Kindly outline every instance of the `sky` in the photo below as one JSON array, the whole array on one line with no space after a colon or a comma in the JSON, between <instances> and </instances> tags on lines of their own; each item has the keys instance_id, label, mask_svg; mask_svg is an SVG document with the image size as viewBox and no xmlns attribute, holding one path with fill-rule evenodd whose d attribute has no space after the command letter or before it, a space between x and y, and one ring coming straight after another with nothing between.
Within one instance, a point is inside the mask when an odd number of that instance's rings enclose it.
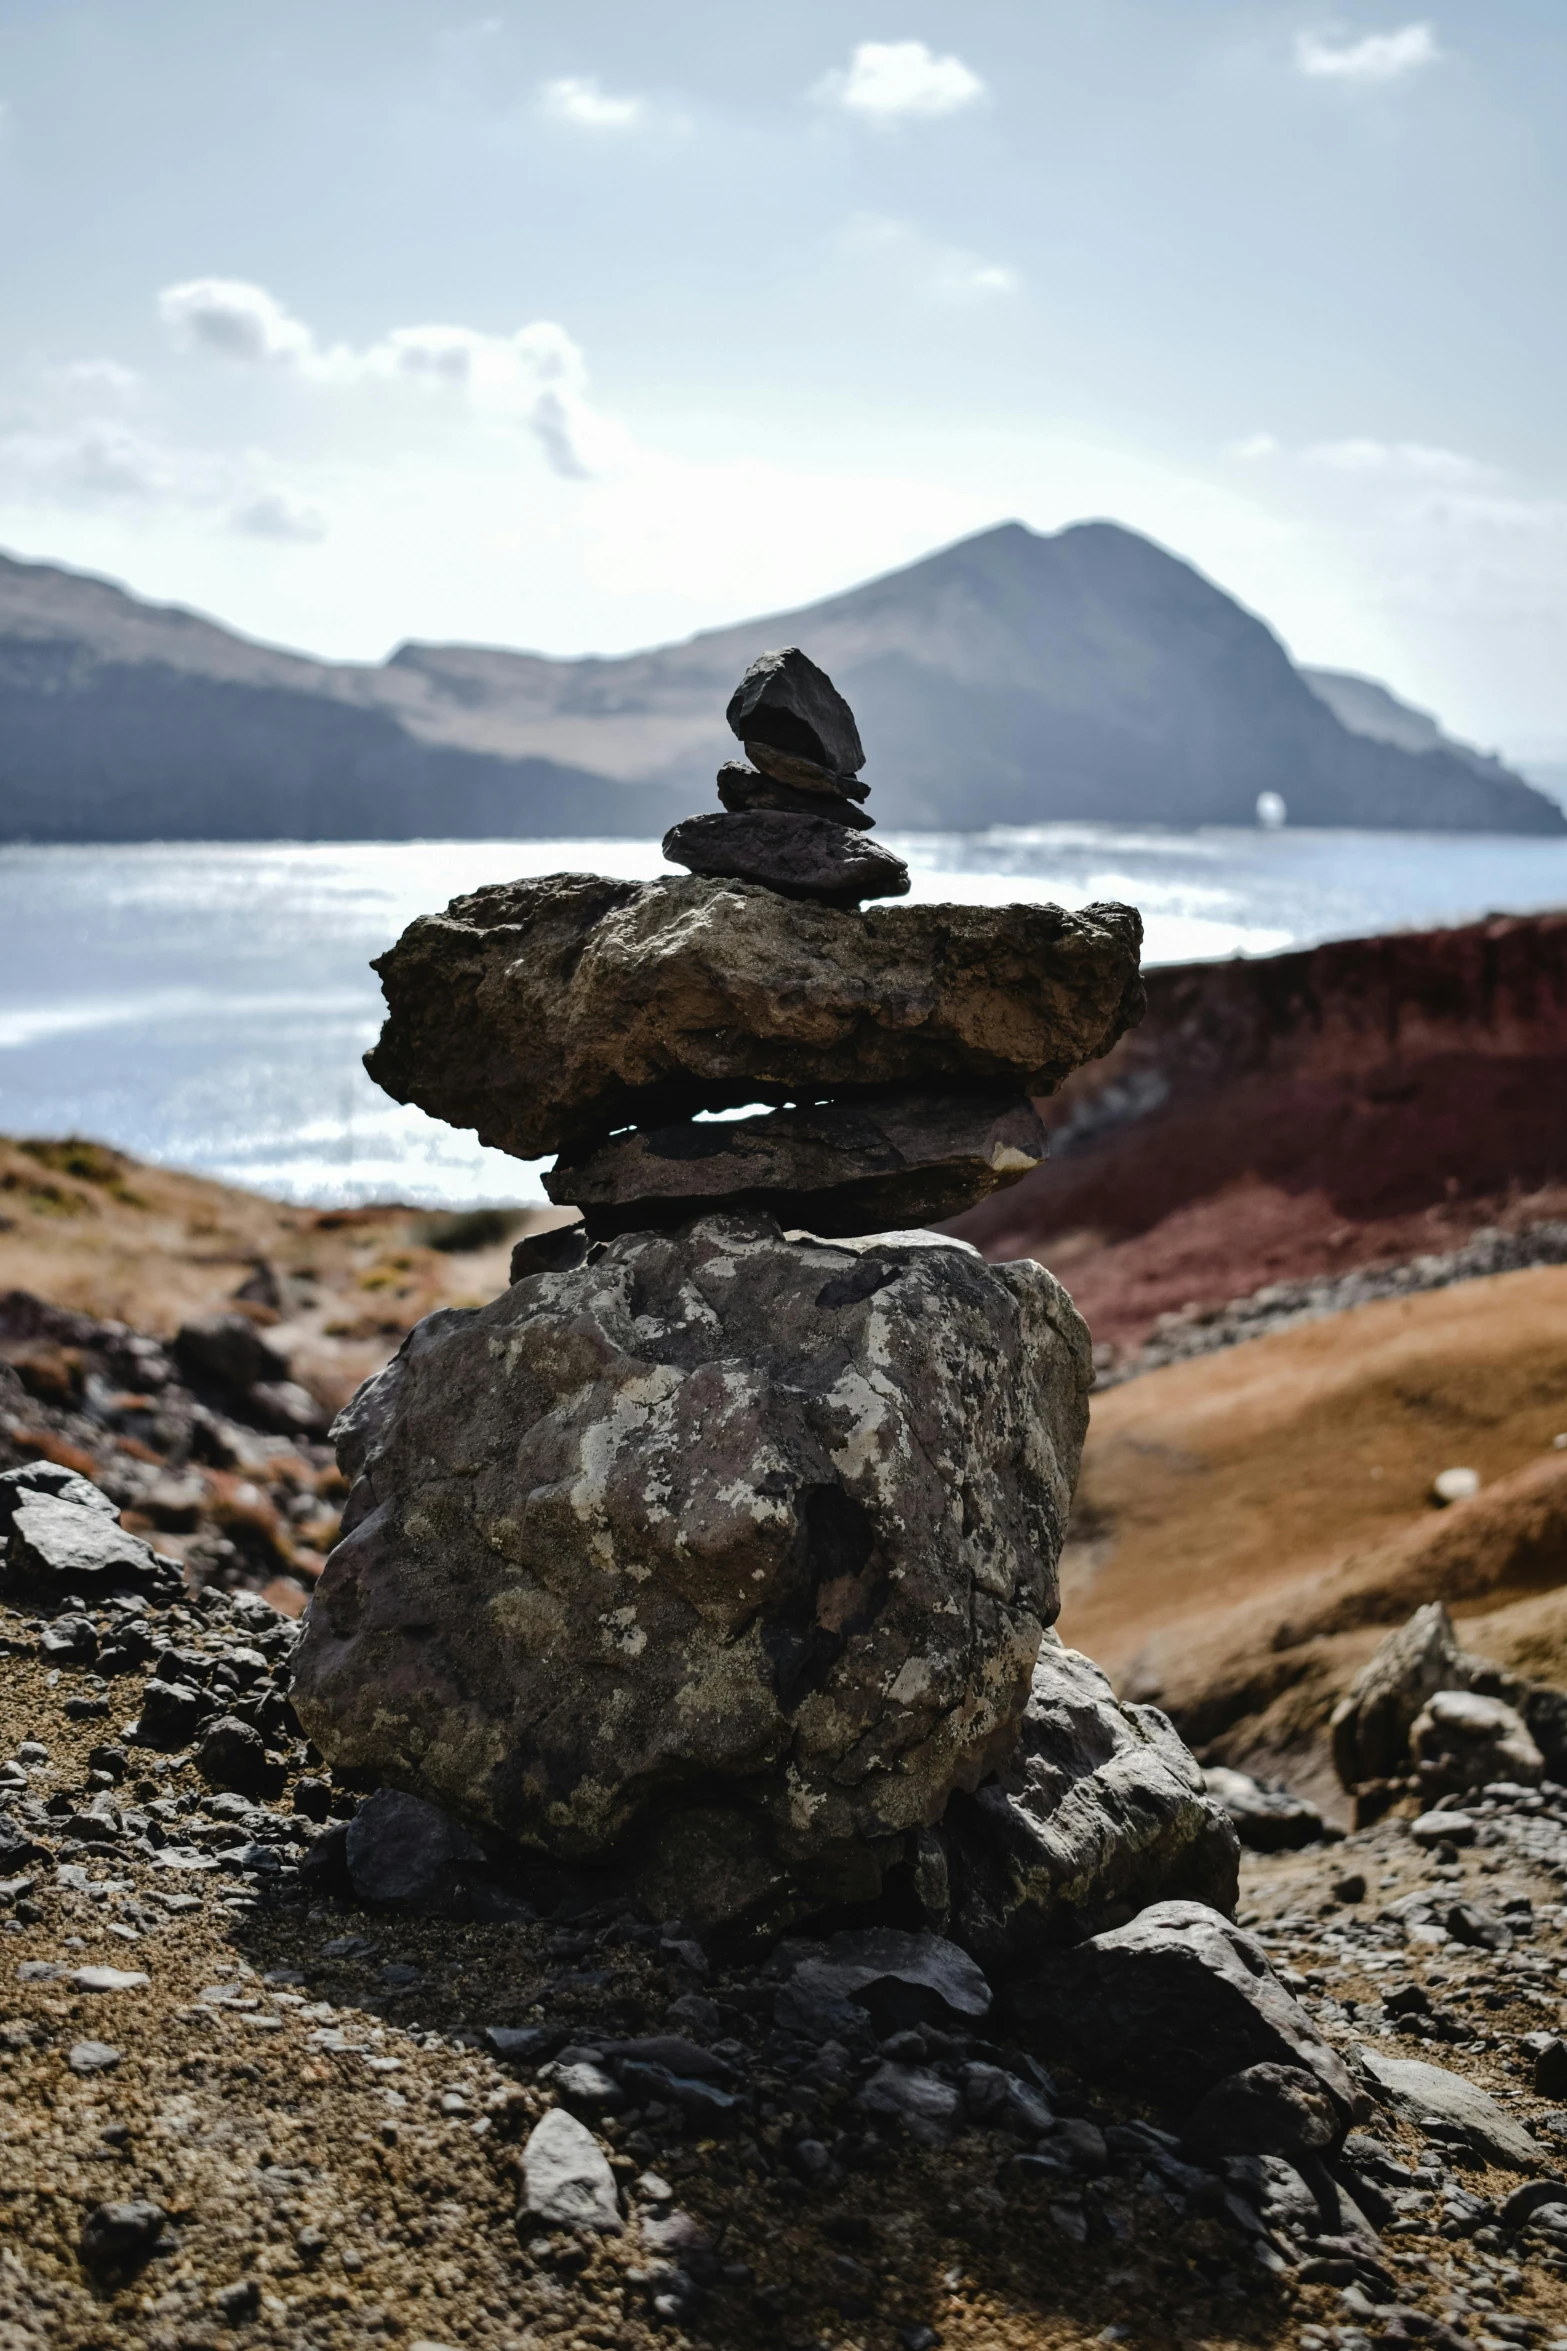
<instances>
[{"instance_id":1,"label":"sky","mask_svg":"<svg viewBox=\"0 0 1567 2351\"><path fill-rule=\"evenodd\" d=\"M1241 0L873 0L574 2L395 0L0 0L0 548L99 572L262 637L333 657L378 659L407 637L611 653L817 598L1009 517L1043 530L1106 515L1185 556L1273 624L1297 658L1380 676L1465 737L1516 756L1567 756L1567 465L1563 451L1567 14L1555 0L1436 0L1433 14L1362 0L1343 13Z\"/></svg>"}]
</instances>

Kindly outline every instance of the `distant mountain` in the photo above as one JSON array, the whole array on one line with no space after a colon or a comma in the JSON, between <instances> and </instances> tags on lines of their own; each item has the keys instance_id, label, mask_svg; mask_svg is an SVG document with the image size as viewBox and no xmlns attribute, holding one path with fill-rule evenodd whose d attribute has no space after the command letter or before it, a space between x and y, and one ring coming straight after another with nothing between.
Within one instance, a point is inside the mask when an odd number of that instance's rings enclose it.
<instances>
[{"instance_id":1,"label":"distant mountain","mask_svg":"<svg viewBox=\"0 0 1567 2351\"><path fill-rule=\"evenodd\" d=\"M1416 752L1445 750L1483 773L1505 778L1510 772L1498 758L1447 734L1433 715L1399 699L1385 685L1355 673L1301 665L1298 672L1311 689L1351 731Z\"/></svg>"},{"instance_id":2,"label":"distant mountain","mask_svg":"<svg viewBox=\"0 0 1567 2351\"><path fill-rule=\"evenodd\" d=\"M1385 722L1370 682L1298 671L1267 627L1188 565L1131 532L1096 522L1044 537L1012 522L818 604L623 658L561 660L493 648L405 644L381 666L324 663L254 644L180 609L144 604L105 582L0 557L0 839L468 837L655 833L690 808L712 804L715 766L735 750L721 713L738 674L759 650L799 641L849 695L869 748L874 811L886 826L968 828L1067 819L1187 825L1252 822L1259 792L1280 793L1293 824L1550 833L1567 831L1563 810L1497 763L1456 745L1388 695Z\"/></svg>"}]
</instances>

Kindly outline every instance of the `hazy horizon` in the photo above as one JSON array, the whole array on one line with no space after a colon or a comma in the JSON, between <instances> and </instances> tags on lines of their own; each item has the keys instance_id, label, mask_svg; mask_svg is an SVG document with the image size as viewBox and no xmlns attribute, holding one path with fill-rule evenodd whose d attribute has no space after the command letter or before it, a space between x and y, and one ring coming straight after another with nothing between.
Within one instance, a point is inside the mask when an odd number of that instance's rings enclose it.
<instances>
[{"instance_id":1,"label":"hazy horizon","mask_svg":"<svg viewBox=\"0 0 1567 2351\"><path fill-rule=\"evenodd\" d=\"M1567 513L1559 430L1562 323L1547 300L1564 205L1555 137L1567 28L1543 0L1456 0L1428 17L1369 0L1343 15L1266 0L1058 0L915 6L880 22L805 0L787 20L685 0L654 19L618 0L588 0L567 19L518 4L278 0L263 14L151 0L130 21L85 0L16 0L0 30L0 182L14 225L0 389L0 543L325 658L376 660L405 637L613 655L817 600L1013 516L1042 531L1103 516L1168 546L1268 621L1300 662L1372 676L1464 738L1522 761L1567 757Z\"/></svg>"}]
</instances>

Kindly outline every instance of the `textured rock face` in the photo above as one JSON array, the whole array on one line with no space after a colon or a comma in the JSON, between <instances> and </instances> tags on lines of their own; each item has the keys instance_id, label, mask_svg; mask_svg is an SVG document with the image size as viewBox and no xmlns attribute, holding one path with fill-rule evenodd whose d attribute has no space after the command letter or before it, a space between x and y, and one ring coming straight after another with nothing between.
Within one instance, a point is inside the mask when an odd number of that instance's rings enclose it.
<instances>
[{"instance_id":1,"label":"textured rock face","mask_svg":"<svg viewBox=\"0 0 1567 2351\"><path fill-rule=\"evenodd\" d=\"M690 878L636 885L588 875L561 875L486 888L416 921L378 963L390 1016L365 1066L385 1091L520 1157L536 1158L629 1124L653 1124L698 1110L904 1087L997 1086L1036 1096L1110 1045L1141 1012L1140 917L1128 906L888 906L857 913L792 902L755 885Z\"/></svg>"},{"instance_id":2,"label":"textured rock face","mask_svg":"<svg viewBox=\"0 0 1567 2351\"><path fill-rule=\"evenodd\" d=\"M110 1593L135 1593L154 1601L168 1601L180 1595L184 1582L177 1563L155 1553L141 1538L120 1528L114 1503L89 1481L46 1463L0 1476L0 1531L6 1584L20 1592L51 1599L76 1592L97 1602Z\"/></svg>"},{"instance_id":3,"label":"textured rock face","mask_svg":"<svg viewBox=\"0 0 1567 2351\"><path fill-rule=\"evenodd\" d=\"M1304 2072L1332 2105L1340 2131L1353 2117L1361 2099L1343 2062L1276 1978L1259 1943L1213 1910L1193 1901L1164 1901L1145 1910L1129 1924L1051 1958L1015 1996L1016 2008L1080 2068L1179 2111L1189 2110L1227 2076L1266 2063Z\"/></svg>"},{"instance_id":4,"label":"textured rock face","mask_svg":"<svg viewBox=\"0 0 1567 2351\"><path fill-rule=\"evenodd\" d=\"M1424 1606L1381 1643L1333 1715L1331 1730L1334 1766L1341 1783L1350 1793L1369 1782L1387 1779L1407 1768L1409 1732L1428 1700L1439 1691L1466 1689L1479 1662L1461 1650L1448 1610L1438 1601Z\"/></svg>"},{"instance_id":5,"label":"textured rock face","mask_svg":"<svg viewBox=\"0 0 1567 2351\"><path fill-rule=\"evenodd\" d=\"M1027 1172L1044 1152L1044 1136L1031 1103L1008 1096L900 1096L881 1102L825 1104L742 1120L694 1122L622 1134L582 1157L564 1156L543 1180L550 1198L579 1204L594 1235L681 1220L724 1202L766 1210L784 1224L831 1236L930 1226Z\"/></svg>"},{"instance_id":6,"label":"textured rock face","mask_svg":"<svg viewBox=\"0 0 1567 2351\"><path fill-rule=\"evenodd\" d=\"M851 908L864 900L906 896L911 882L907 866L890 852L824 814L801 815L754 808L743 812L715 812L686 818L665 835L662 846L666 859L697 874L756 882L789 898Z\"/></svg>"},{"instance_id":7,"label":"textured rock face","mask_svg":"<svg viewBox=\"0 0 1567 2351\"><path fill-rule=\"evenodd\" d=\"M770 1220L729 1216L595 1246L580 1267L530 1276L487 1308L431 1316L339 1421L340 1457L357 1482L298 1655L294 1704L334 1765L363 1767L562 1861L630 1856L653 1913L701 1922L744 1913L782 1918L831 1899L869 1898L914 1831L1008 1757L1042 1631L1057 1611L1056 1560L1087 1414L1088 1336L1059 1284L1032 1262L992 1268L964 1249L901 1237L855 1248L784 1240Z\"/></svg>"},{"instance_id":8,"label":"textured rock face","mask_svg":"<svg viewBox=\"0 0 1567 2351\"><path fill-rule=\"evenodd\" d=\"M1231 1824L1205 1791L1201 1769L1167 1719L1152 1706L1122 1705L1099 1668L1050 1632L1040 1646L1017 1753L992 1784L953 1801L943 1831L951 1883L952 1931L993 1974L1014 1973L1042 1949L1122 1922L1149 1904L1185 1897L1227 1913L1234 1909L1238 1884L1238 1846Z\"/></svg>"}]
</instances>

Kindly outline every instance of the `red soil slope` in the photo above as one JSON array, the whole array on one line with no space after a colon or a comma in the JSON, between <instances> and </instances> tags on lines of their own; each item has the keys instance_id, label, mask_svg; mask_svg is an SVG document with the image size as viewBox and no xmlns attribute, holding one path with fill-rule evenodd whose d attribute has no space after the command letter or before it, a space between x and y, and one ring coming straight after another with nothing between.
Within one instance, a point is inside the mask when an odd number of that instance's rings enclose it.
<instances>
[{"instance_id":1,"label":"red soil slope","mask_svg":"<svg viewBox=\"0 0 1567 2351\"><path fill-rule=\"evenodd\" d=\"M1066 1280L1100 1344L1116 1351L1138 1346L1161 1314L1222 1304L1272 1282L1339 1272L1454 1246L1483 1224L1511 1226L1567 1212L1567 912L1339 943L1265 959L1165 967L1150 972L1146 1021L1040 1108L1053 1140L1048 1164L950 1225L994 1259L1038 1255Z\"/></svg>"}]
</instances>

